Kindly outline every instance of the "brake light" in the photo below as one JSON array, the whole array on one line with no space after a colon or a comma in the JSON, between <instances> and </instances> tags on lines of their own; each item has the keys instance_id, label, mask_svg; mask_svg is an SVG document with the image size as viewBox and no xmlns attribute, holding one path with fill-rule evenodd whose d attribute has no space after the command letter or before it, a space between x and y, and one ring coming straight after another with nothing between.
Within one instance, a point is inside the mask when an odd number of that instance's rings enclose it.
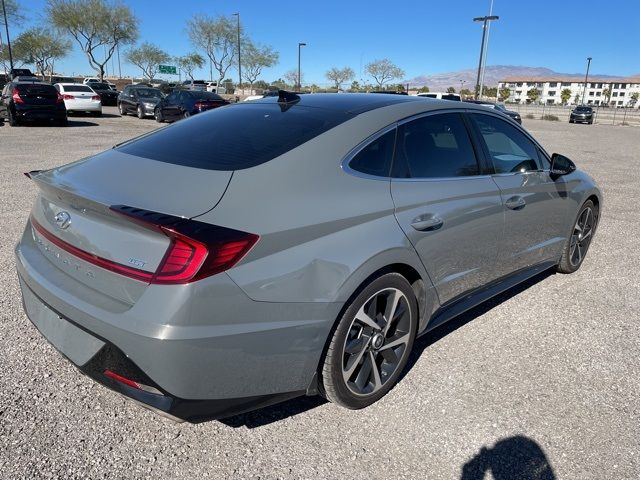
<instances>
[{"instance_id":1,"label":"brake light","mask_svg":"<svg viewBox=\"0 0 640 480\"><path fill-rule=\"evenodd\" d=\"M200 222L119 205L110 207L111 210L122 215L146 228L161 232L170 239L169 247L155 272L146 271L103 258L75 247L50 232L31 217L31 225L45 238L58 247L83 260L115 273L152 284L184 284L196 281L230 269L244 257L259 239L258 235Z\"/></svg>"},{"instance_id":2,"label":"brake light","mask_svg":"<svg viewBox=\"0 0 640 480\"><path fill-rule=\"evenodd\" d=\"M68 94L64 94L63 97L64 100L71 100L75 99L75 96Z\"/></svg>"},{"instance_id":3,"label":"brake light","mask_svg":"<svg viewBox=\"0 0 640 480\"><path fill-rule=\"evenodd\" d=\"M20 96L19 91L15 87L12 91L12 98L14 102L14 103L23 104L24 102L24 101Z\"/></svg>"},{"instance_id":4,"label":"brake light","mask_svg":"<svg viewBox=\"0 0 640 480\"><path fill-rule=\"evenodd\" d=\"M99 95L95 95L91 97L91 100L94 101L100 101L101 97Z\"/></svg>"}]
</instances>

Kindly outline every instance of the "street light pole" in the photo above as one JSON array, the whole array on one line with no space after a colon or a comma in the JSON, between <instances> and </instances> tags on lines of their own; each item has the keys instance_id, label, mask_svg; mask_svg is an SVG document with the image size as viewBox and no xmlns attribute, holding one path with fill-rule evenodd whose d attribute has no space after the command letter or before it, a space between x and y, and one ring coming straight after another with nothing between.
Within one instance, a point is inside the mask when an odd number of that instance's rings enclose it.
<instances>
[{"instance_id":1,"label":"street light pole","mask_svg":"<svg viewBox=\"0 0 640 480\"><path fill-rule=\"evenodd\" d=\"M242 82L241 65L241 53L240 30L240 15L239 13L235 13L232 15L237 16L237 37L238 59L238 70L239 80L238 87L239 89Z\"/></svg>"},{"instance_id":2,"label":"street light pole","mask_svg":"<svg viewBox=\"0 0 640 480\"><path fill-rule=\"evenodd\" d=\"M498 20L500 16L490 15L489 16L477 17L472 20L475 22L483 22L483 31L481 43L480 57L478 66L476 86L478 89L475 93L475 99L477 100L479 96L482 97L481 72L482 70L483 60L485 53L485 47L486 37L488 22Z\"/></svg>"},{"instance_id":3,"label":"street light pole","mask_svg":"<svg viewBox=\"0 0 640 480\"><path fill-rule=\"evenodd\" d=\"M300 42L298 44L298 66L297 87L298 93L301 89L301 47L306 46L306 43Z\"/></svg>"},{"instance_id":4,"label":"street light pole","mask_svg":"<svg viewBox=\"0 0 640 480\"><path fill-rule=\"evenodd\" d=\"M585 81L583 91L582 101L582 105L584 105L588 77L590 65L592 58L593 57L587 57L587 61L588 61L586 73L585 77Z\"/></svg>"},{"instance_id":5,"label":"street light pole","mask_svg":"<svg viewBox=\"0 0 640 480\"><path fill-rule=\"evenodd\" d=\"M466 80L460 80L460 84L461 84L459 93L461 93L462 89L463 91L463 86L465 82L466 84Z\"/></svg>"},{"instance_id":6,"label":"street light pole","mask_svg":"<svg viewBox=\"0 0 640 480\"><path fill-rule=\"evenodd\" d=\"M2 4L4 19L5 28L6 34L9 57L10 69L12 70L14 66L13 63L12 53L9 33L7 17L5 2L5 0L2 0Z\"/></svg>"}]
</instances>

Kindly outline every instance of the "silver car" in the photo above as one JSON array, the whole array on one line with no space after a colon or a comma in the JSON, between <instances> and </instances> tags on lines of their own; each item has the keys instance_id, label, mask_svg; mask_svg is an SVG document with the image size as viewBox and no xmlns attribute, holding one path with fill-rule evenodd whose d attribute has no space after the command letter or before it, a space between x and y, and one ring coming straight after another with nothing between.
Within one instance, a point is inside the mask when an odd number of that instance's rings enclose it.
<instances>
[{"instance_id":1,"label":"silver car","mask_svg":"<svg viewBox=\"0 0 640 480\"><path fill-rule=\"evenodd\" d=\"M297 396L321 394L329 400L351 409L366 407L384 396L398 380L416 337L497 294L545 270L570 273L580 268L597 227L604 199L594 181L563 155L550 155L526 131L497 112L475 105L405 96L354 94L298 95L281 91L279 96L219 108L117 146L95 156L51 170L29 172L40 191L15 254L26 313L43 335L85 374L144 405L175 418L193 422L229 416Z\"/></svg>"}]
</instances>

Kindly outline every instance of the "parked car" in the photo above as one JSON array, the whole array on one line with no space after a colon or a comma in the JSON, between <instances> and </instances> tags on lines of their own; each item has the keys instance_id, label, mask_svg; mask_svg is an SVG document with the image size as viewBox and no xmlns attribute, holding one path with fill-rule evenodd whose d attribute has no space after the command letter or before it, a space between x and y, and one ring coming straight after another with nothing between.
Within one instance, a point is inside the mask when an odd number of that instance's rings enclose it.
<instances>
[{"instance_id":1,"label":"parked car","mask_svg":"<svg viewBox=\"0 0 640 480\"><path fill-rule=\"evenodd\" d=\"M55 76L51 78L51 84L54 85L57 83L81 83L76 80L76 79L72 77Z\"/></svg>"},{"instance_id":2,"label":"parked car","mask_svg":"<svg viewBox=\"0 0 640 480\"><path fill-rule=\"evenodd\" d=\"M467 103L471 103L483 106L487 108L491 108L500 112L506 115L515 121L519 124L522 124L522 120L520 115L518 112L507 110L503 103L495 103L477 100L463 100Z\"/></svg>"},{"instance_id":3,"label":"parked car","mask_svg":"<svg viewBox=\"0 0 640 480\"><path fill-rule=\"evenodd\" d=\"M102 82L92 82L90 85L91 89L95 91L100 97L103 106L116 106L119 94L119 92L112 89L108 83Z\"/></svg>"},{"instance_id":4,"label":"parked car","mask_svg":"<svg viewBox=\"0 0 640 480\"><path fill-rule=\"evenodd\" d=\"M163 96L160 90L156 88L149 87L142 85L127 85L119 95L117 101L120 114L124 116L129 113L136 114L141 120L147 116L154 116L156 105L162 100Z\"/></svg>"},{"instance_id":5,"label":"parked car","mask_svg":"<svg viewBox=\"0 0 640 480\"><path fill-rule=\"evenodd\" d=\"M87 77L89 78L84 78L82 83L84 84L93 83L98 83L102 81L99 78L95 77Z\"/></svg>"},{"instance_id":6,"label":"parked car","mask_svg":"<svg viewBox=\"0 0 640 480\"><path fill-rule=\"evenodd\" d=\"M170 122L189 117L198 113L220 107L231 103L214 93L210 92L188 91L174 91L158 103L155 109L154 116L156 121L160 123L166 121Z\"/></svg>"},{"instance_id":7,"label":"parked car","mask_svg":"<svg viewBox=\"0 0 640 480\"><path fill-rule=\"evenodd\" d=\"M243 101L251 101L269 97L276 97L280 94L278 94L278 90L265 90L262 94L250 95L246 97Z\"/></svg>"},{"instance_id":8,"label":"parked car","mask_svg":"<svg viewBox=\"0 0 640 480\"><path fill-rule=\"evenodd\" d=\"M67 114L63 98L51 84L37 81L24 82L13 80L5 85L2 91L0 105L0 119L7 119L11 126L17 126L26 121L50 121L62 126L67 124Z\"/></svg>"},{"instance_id":9,"label":"parked car","mask_svg":"<svg viewBox=\"0 0 640 480\"><path fill-rule=\"evenodd\" d=\"M207 91L207 83L203 80L184 80L183 83L184 88L190 90L203 91Z\"/></svg>"},{"instance_id":10,"label":"parked car","mask_svg":"<svg viewBox=\"0 0 640 480\"><path fill-rule=\"evenodd\" d=\"M163 414L192 421L228 416L301 395L321 394L334 403L353 409L364 408L383 397L399 379L416 338L470 308L550 268L568 274L580 268L598 225L602 195L595 182L561 154L549 155L529 133L496 111L467 103L463 111L451 112L451 103L398 95L338 94L299 95L282 91L278 97L232 104L155 131L78 162L29 174L40 191L15 252L25 312L41 333L74 364L97 381Z\"/></svg>"},{"instance_id":11,"label":"parked car","mask_svg":"<svg viewBox=\"0 0 640 480\"><path fill-rule=\"evenodd\" d=\"M428 92L424 93L418 93L417 96L420 97L449 100L457 101L461 101L461 97L458 93L436 92Z\"/></svg>"},{"instance_id":12,"label":"parked car","mask_svg":"<svg viewBox=\"0 0 640 480\"><path fill-rule=\"evenodd\" d=\"M19 76L26 77L35 77L35 75L29 70L31 69L19 68L14 68L10 70L9 75L9 80L16 80Z\"/></svg>"},{"instance_id":13,"label":"parked car","mask_svg":"<svg viewBox=\"0 0 640 480\"><path fill-rule=\"evenodd\" d=\"M53 85L63 98L67 112L77 112L90 113L95 116L102 116L102 108L101 97L89 86L95 83L84 84L68 83L60 83Z\"/></svg>"},{"instance_id":14,"label":"parked car","mask_svg":"<svg viewBox=\"0 0 640 480\"><path fill-rule=\"evenodd\" d=\"M569 119L569 123L584 123L593 124L594 117L594 113L592 107L583 105L578 106L571 111Z\"/></svg>"},{"instance_id":15,"label":"parked car","mask_svg":"<svg viewBox=\"0 0 640 480\"><path fill-rule=\"evenodd\" d=\"M223 85L218 85L218 81L211 81L206 83L206 89L208 92L212 92L220 94L227 94L226 89Z\"/></svg>"}]
</instances>

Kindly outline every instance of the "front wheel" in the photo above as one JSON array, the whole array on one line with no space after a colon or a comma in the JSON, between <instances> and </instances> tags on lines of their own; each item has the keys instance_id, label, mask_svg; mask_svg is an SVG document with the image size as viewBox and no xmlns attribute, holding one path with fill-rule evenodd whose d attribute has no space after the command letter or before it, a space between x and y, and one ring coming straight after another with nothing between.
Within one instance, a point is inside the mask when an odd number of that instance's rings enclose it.
<instances>
[{"instance_id":1,"label":"front wheel","mask_svg":"<svg viewBox=\"0 0 640 480\"><path fill-rule=\"evenodd\" d=\"M145 114L142 106L140 104L137 109L137 115L139 119L143 119L145 118Z\"/></svg>"},{"instance_id":2,"label":"front wheel","mask_svg":"<svg viewBox=\"0 0 640 480\"><path fill-rule=\"evenodd\" d=\"M562 273L573 273L579 269L585 257L591 242L597 226L599 213L597 208L591 200L585 202L579 212L571 234L566 242L561 259L556 269Z\"/></svg>"},{"instance_id":3,"label":"front wheel","mask_svg":"<svg viewBox=\"0 0 640 480\"><path fill-rule=\"evenodd\" d=\"M118 106L119 111L121 116L126 116L127 113L126 112L124 107L122 103L119 103Z\"/></svg>"},{"instance_id":4,"label":"front wheel","mask_svg":"<svg viewBox=\"0 0 640 480\"><path fill-rule=\"evenodd\" d=\"M164 121L162 114L159 108L156 108L154 112L154 117L156 121L156 122L161 123Z\"/></svg>"},{"instance_id":5,"label":"front wheel","mask_svg":"<svg viewBox=\"0 0 640 480\"><path fill-rule=\"evenodd\" d=\"M369 406L381 398L394 387L408 359L416 336L418 311L416 298L410 283L398 273L388 273L374 280L361 291L350 303L338 323L325 355L321 373L321 391L329 401L351 409L359 409Z\"/></svg>"}]
</instances>

